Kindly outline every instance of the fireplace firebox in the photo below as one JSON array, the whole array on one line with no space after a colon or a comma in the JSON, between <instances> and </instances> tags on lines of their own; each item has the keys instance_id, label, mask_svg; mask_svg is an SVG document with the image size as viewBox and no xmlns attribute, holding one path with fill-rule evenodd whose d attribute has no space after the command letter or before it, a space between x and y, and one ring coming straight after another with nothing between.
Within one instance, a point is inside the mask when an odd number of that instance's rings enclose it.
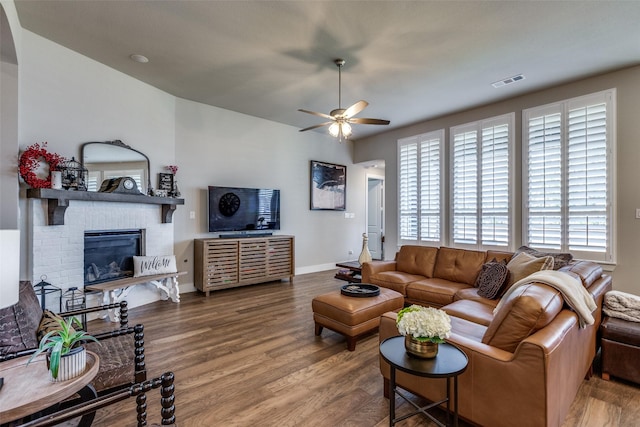
<instances>
[{"instance_id":1,"label":"fireplace firebox","mask_svg":"<svg viewBox=\"0 0 640 427\"><path fill-rule=\"evenodd\" d=\"M107 231L86 231L84 239L84 282L85 286L133 276L133 256L139 256L145 254L144 241L144 230L109 230Z\"/></svg>"}]
</instances>

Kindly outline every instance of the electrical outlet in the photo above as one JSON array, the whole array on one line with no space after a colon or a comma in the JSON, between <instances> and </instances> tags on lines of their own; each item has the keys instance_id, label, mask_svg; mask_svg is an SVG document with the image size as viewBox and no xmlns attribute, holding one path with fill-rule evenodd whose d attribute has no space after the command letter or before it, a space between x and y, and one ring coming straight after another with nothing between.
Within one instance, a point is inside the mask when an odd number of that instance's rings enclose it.
<instances>
[{"instance_id":1,"label":"electrical outlet","mask_svg":"<svg viewBox=\"0 0 640 427\"><path fill-rule=\"evenodd\" d=\"M195 219L196 217L195 211L190 211L189 214L189 219Z\"/></svg>"},{"instance_id":2,"label":"electrical outlet","mask_svg":"<svg viewBox=\"0 0 640 427\"><path fill-rule=\"evenodd\" d=\"M638 219L640 219L640 209L636 209L636 214L635 218Z\"/></svg>"}]
</instances>

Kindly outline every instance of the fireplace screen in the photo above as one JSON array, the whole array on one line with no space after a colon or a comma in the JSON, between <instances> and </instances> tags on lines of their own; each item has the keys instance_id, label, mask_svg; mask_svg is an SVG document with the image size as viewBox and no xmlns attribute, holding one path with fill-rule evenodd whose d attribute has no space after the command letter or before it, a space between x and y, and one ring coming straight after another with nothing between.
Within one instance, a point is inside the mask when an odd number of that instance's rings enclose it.
<instances>
[{"instance_id":1,"label":"fireplace screen","mask_svg":"<svg viewBox=\"0 0 640 427\"><path fill-rule=\"evenodd\" d=\"M85 285L99 283L133 276L133 256L144 255L143 242L143 230L116 230L114 231L85 231L84 252L84 259Z\"/></svg>"}]
</instances>

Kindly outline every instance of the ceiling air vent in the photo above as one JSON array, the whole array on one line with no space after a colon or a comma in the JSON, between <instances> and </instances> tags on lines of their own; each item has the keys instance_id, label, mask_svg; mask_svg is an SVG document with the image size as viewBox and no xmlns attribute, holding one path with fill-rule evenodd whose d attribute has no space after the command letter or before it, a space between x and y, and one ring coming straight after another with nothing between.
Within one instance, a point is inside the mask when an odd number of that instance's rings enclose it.
<instances>
[{"instance_id":1,"label":"ceiling air vent","mask_svg":"<svg viewBox=\"0 0 640 427\"><path fill-rule=\"evenodd\" d=\"M520 74L518 75L503 79L493 83L492 84L493 87L497 88L510 84L520 81L525 79L524 75Z\"/></svg>"}]
</instances>

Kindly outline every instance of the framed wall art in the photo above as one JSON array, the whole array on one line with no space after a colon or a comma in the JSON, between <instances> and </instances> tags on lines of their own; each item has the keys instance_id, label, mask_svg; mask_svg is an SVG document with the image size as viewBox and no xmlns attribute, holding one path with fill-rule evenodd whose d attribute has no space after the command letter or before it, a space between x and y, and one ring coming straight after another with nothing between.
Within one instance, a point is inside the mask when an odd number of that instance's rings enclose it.
<instances>
[{"instance_id":1,"label":"framed wall art","mask_svg":"<svg viewBox=\"0 0 640 427\"><path fill-rule=\"evenodd\" d=\"M161 190L165 190L169 192L173 190L174 175L170 173L158 173L158 189Z\"/></svg>"},{"instance_id":2,"label":"framed wall art","mask_svg":"<svg viewBox=\"0 0 640 427\"><path fill-rule=\"evenodd\" d=\"M346 208L346 181L347 175L346 166L335 164L311 160L310 165L310 210L333 210L344 211Z\"/></svg>"}]
</instances>

